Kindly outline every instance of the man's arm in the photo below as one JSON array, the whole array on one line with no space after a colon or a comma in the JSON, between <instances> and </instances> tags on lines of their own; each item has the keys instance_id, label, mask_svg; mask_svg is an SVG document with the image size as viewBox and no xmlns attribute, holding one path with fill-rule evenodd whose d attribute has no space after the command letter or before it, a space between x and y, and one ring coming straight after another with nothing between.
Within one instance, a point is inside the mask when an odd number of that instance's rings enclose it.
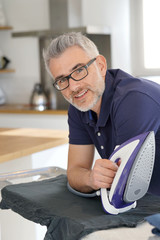
<instances>
[{"instance_id":1,"label":"man's arm","mask_svg":"<svg viewBox=\"0 0 160 240\"><path fill-rule=\"evenodd\" d=\"M92 166L94 155L94 145L74 145L70 144L69 147L68 162L67 175L69 183L71 187L79 191L84 192L90 192L94 190L96 190L100 188L108 188L110 187L114 177L118 168L117 164L114 163L109 160L105 159L97 159L94 165L93 169L92 170Z\"/></svg>"}]
</instances>

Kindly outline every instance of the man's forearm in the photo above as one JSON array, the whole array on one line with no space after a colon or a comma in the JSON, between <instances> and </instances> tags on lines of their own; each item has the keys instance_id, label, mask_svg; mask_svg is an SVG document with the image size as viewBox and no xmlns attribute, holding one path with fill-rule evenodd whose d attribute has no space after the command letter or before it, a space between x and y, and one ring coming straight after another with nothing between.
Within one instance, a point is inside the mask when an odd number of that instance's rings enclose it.
<instances>
[{"instance_id":1,"label":"man's forearm","mask_svg":"<svg viewBox=\"0 0 160 240\"><path fill-rule=\"evenodd\" d=\"M75 166L71 168L68 169L68 180L71 187L79 191L84 192L90 192L94 190L97 190L101 188L110 188L112 184L114 178L118 169L119 165L121 161L120 160L117 164L107 159L97 159L94 164L93 169L84 168L81 166Z\"/></svg>"},{"instance_id":2,"label":"man's forearm","mask_svg":"<svg viewBox=\"0 0 160 240\"><path fill-rule=\"evenodd\" d=\"M68 181L71 187L78 191L86 193L84 192L92 192L94 190L91 186L91 171L93 170L89 170L81 167L76 167L76 168L68 170L67 169L67 173Z\"/></svg>"}]
</instances>

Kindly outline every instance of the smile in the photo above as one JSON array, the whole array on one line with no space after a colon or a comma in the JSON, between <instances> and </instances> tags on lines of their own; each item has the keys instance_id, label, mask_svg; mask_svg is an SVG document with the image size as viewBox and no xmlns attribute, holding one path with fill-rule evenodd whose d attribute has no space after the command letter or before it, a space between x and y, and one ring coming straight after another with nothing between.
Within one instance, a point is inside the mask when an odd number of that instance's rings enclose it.
<instances>
[{"instance_id":1,"label":"smile","mask_svg":"<svg viewBox=\"0 0 160 240\"><path fill-rule=\"evenodd\" d=\"M84 90L86 91L81 92L74 97L76 98L80 98L85 95L88 91L89 90Z\"/></svg>"}]
</instances>

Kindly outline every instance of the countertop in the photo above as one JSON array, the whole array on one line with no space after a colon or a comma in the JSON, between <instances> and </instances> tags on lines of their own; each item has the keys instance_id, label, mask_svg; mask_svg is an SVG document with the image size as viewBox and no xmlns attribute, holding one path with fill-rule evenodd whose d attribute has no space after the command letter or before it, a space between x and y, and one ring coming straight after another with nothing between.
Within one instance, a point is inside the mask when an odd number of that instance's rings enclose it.
<instances>
[{"instance_id":1,"label":"countertop","mask_svg":"<svg viewBox=\"0 0 160 240\"><path fill-rule=\"evenodd\" d=\"M68 143L68 131L62 130L39 129L25 128L0 128L0 163L8 161L14 159L18 158L38 152L44 150Z\"/></svg>"},{"instance_id":2,"label":"countertop","mask_svg":"<svg viewBox=\"0 0 160 240\"><path fill-rule=\"evenodd\" d=\"M66 110L58 110L48 109L43 111L39 111L31 108L31 106L26 104L27 105L23 104L6 104L4 105L0 105L0 114L7 113L25 114L49 114L62 115L66 115L68 111Z\"/></svg>"}]
</instances>

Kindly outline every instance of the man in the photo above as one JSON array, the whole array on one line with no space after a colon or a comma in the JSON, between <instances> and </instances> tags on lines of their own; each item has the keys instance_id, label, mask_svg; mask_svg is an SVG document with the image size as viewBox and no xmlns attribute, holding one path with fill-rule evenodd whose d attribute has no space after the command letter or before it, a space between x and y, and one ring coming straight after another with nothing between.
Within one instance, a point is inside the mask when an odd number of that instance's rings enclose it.
<instances>
[{"instance_id":1,"label":"man","mask_svg":"<svg viewBox=\"0 0 160 240\"><path fill-rule=\"evenodd\" d=\"M108 160L116 145L119 145L130 138L147 131L154 131L156 140L156 154L155 165L149 190L151 193L160 195L160 189L159 185L160 179L159 175L160 169L160 85L153 82L136 78L120 70L107 70L106 58L99 54L98 50L94 43L80 33L66 33L53 40L48 48L43 54L47 70L50 73L54 80L53 84L56 89L60 91L64 97L70 104L68 115L69 131L69 143L68 166L67 172L68 180L73 189L83 192L90 192L102 188L110 188L111 185L120 163L116 164ZM96 147L102 159L97 159L93 167L92 166L94 154L94 146Z\"/></svg>"}]
</instances>

